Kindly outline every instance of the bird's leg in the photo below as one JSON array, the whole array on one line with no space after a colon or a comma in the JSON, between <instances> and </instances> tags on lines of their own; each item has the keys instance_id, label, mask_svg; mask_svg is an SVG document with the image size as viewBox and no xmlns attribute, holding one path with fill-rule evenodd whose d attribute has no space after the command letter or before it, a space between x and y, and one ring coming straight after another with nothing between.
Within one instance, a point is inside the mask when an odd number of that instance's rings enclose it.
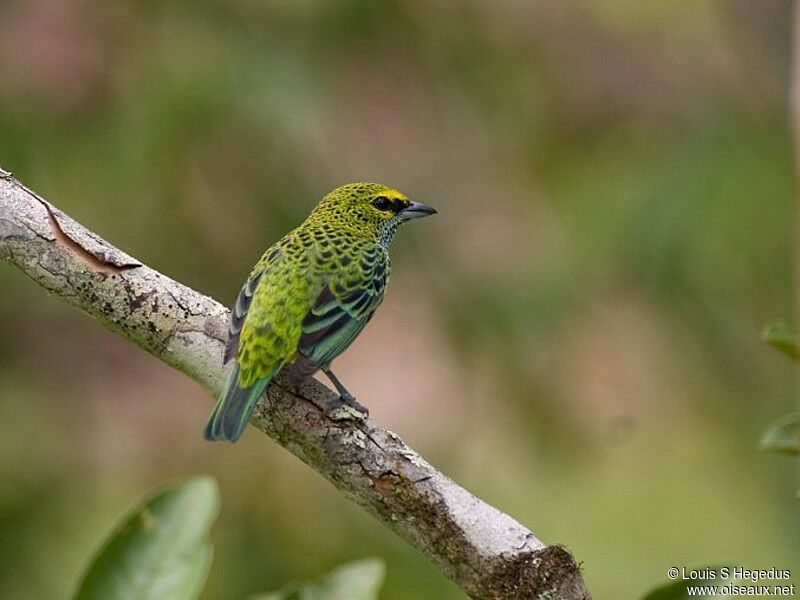
<instances>
[{"instance_id":1,"label":"bird's leg","mask_svg":"<svg viewBox=\"0 0 800 600\"><path fill-rule=\"evenodd\" d=\"M369 414L368 409L356 401L355 397L350 393L329 368L323 368L323 372L333 384L339 394L339 399L341 403L350 407L359 412L364 413L367 417Z\"/></svg>"},{"instance_id":2,"label":"bird's leg","mask_svg":"<svg viewBox=\"0 0 800 600\"><path fill-rule=\"evenodd\" d=\"M325 368L327 369L322 369L324 373L333 384L340 395L341 399L346 403L348 403L355 400L354 396L350 393L329 368Z\"/></svg>"}]
</instances>

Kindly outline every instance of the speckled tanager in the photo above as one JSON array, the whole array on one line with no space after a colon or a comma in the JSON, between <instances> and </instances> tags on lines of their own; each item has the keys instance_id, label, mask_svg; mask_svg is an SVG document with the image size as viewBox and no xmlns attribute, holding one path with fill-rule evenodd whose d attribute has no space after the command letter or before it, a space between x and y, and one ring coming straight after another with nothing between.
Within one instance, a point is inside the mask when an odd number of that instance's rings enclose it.
<instances>
[{"instance_id":1,"label":"speckled tanager","mask_svg":"<svg viewBox=\"0 0 800 600\"><path fill-rule=\"evenodd\" d=\"M342 403L364 410L330 370L331 362L349 346L364 328L383 299L390 275L389 247L400 225L409 220L436 213L430 206L410 200L399 191L377 183L352 183L335 189L323 198L303 223L269 248L252 271L240 292L230 315L229 334L224 356L225 364L231 360L235 363L226 387L209 420L205 432L206 439L236 441L242 434L262 393L279 370L287 368L290 381L298 383L322 370L335 386Z\"/></svg>"}]
</instances>

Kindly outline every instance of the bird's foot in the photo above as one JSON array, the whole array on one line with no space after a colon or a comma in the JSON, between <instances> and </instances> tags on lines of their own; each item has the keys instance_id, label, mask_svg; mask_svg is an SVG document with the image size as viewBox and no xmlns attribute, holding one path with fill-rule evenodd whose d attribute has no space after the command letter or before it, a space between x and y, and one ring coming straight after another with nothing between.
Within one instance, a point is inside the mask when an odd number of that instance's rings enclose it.
<instances>
[{"instance_id":1,"label":"bird's foot","mask_svg":"<svg viewBox=\"0 0 800 600\"><path fill-rule=\"evenodd\" d=\"M340 394L340 399L343 403L352 408L356 411L365 415L365 418L369 416L369 412L368 408L356 401L355 397L348 393Z\"/></svg>"},{"instance_id":2,"label":"bird's foot","mask_svg":"<svg viewBox=\"0 0 800 600\"><path fill-rule=\"evenodd\" d=\"M339 397L330 401L325 408L325 414L333 421L354 420L365 421L369 416L369 412L367 408L356 401L356 399L350 394L341 394Z\"/></svg>"}]
</instances>

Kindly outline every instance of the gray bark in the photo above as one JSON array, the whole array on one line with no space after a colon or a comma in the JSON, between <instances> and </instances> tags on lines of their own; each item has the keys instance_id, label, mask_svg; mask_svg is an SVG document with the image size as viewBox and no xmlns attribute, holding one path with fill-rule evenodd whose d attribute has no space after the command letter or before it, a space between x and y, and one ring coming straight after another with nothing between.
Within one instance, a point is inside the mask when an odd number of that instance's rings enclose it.
<instances>
[{"instance_id":1,"label":"gray bark","mask_svg":"<svg viewBox=\"0 0 800 600\"><path fill-rule=\"evenodd\" d=\"M480 500L438 471L392 432L346 413L332 416L323 409L336 395L313 379L296 391L278 377L260 402L252 423L333 483L342 492L423 553L472 598L546 598L589 599L578 563L561 545L545 545L516 520ZM0 169L0 256L23 271L38 284L198 382L213 395L219 395L225 380L221 358L226 337L228 310L219 303L155 271L101 239Z\"/></svg>"}]
</instances>

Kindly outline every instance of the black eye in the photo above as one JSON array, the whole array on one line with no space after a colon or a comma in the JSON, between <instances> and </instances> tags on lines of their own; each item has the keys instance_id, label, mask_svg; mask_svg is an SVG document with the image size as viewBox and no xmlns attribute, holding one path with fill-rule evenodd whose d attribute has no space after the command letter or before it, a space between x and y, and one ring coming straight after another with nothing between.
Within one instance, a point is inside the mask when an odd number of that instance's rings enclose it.
<instances>
[{"instance_id":1,"label":"black eye","mask_svg":"<svg viewBox=\"0 0 800 600\"><path fill-rule=\"evenodd\" d=\"M378 209L382 211L387 211L393 209L393 202L388 198L384 196L378 196L373 201L373 205Z\"/></svg>"}]
</instances>

